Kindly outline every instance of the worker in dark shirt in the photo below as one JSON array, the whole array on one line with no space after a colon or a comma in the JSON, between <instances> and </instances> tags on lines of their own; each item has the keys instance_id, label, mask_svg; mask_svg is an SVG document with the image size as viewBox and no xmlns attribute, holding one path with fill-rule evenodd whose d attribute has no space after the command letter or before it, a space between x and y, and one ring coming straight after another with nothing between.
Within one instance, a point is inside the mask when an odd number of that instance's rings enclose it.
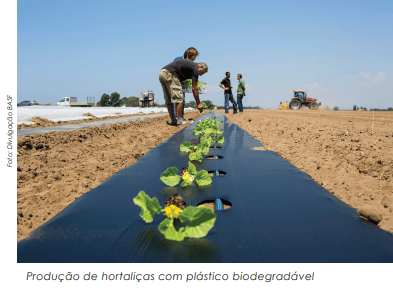
<instances>
[{"instance_id":1,"label":"worker in dark shirt","mask_svg":"<svg viewBox=\"0 0 393 292\"><path fill-rule=\"evenodd\" d=\"M199 97L199 92L197 88L198 77L204 74L208 71L208 66L204 63L195 63L189 60L179 59L165 66L159 73L159 79L163 89L165 102L171 119L171 125L179 125L183 124L182 112L183 106L183 95L181 82L188 79L192 79L192 91L199 111L203 112L203 107L200 102ZM174 113L173 103L176 103L176 110L178 119L175 118Z\"/></svg>"},{"instance_id":2,"label":"worker in dark shirt","mask_svg":"<svg viewBox=\"0 0 393 292\"><path fill-rule=\"evenodd\" d=\"M193 61L195 61L196 57L200 54L199 53L195 48L191 47L185 51L185 52L183 56L184 57L180 56L174 59L174 61L181 59L185 59ZM183 91L183 107L182 114L181 118L185 119L184 118L185 98L185 94ZM177 115L175 107L174 109L174 115L176 119L177 117ZM176 104L174 102L174 108Z\"/></svg>"},{"instance_id":3,"label":"worker in dark shirt","mask_svg":"<svg viewBox=\"0 0 393 292\"><path fill-rule=\"evenodd\" d=\"M226 78L223 79L219 85L220 87L224 89L225 105L225 113L228 113L229 109L229 101L231 101L233 108L233 114L236 114L237 112L237 107L236 103L233 98L232 90L231 89L232 87L230 81L230 72L226 72Z\"/></svg>"}]
</instances>

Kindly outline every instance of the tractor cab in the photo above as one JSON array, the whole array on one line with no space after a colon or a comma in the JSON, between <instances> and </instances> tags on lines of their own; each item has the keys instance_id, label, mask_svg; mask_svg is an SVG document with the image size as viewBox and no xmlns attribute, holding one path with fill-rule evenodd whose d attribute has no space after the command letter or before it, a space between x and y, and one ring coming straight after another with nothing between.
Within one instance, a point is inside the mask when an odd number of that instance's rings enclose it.
<instances>
[{"instance_id":1,"label":"tractor cab","mask_svg":"<svg viewBox=\"0 0 393 292\"><path fill-rule=\"evenodd\" d=\"M294 91L294 98L298 98L303 102L307 101L306 100L307 94L305 91Z\"/></svg>"}]
</instances>

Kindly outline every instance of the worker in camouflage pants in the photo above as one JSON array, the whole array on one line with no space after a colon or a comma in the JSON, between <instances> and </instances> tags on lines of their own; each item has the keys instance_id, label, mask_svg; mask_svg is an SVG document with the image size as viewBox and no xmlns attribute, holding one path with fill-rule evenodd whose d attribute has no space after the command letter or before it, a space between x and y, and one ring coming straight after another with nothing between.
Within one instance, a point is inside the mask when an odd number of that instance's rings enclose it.
<instances>
[{"instance_id":1,"label":"worker in camouflage pants","mask_svg":"<svg viewBox=\"0 0 393 292\"><path fill-rule=\"evenodd\" d=\"M204 63L195 63L189 60L179 59L165 66L159 73L159 79L163 89L165 102L171 119L170 125L179 125L183 124L182 112L183 108L183 95L181 82L187 79L191 79L194 98L196 102L198 110L202 113L203 107L200 102L199 97L199 92L197 88L198 76L206 73L209 67ZM178 119L175 118L173 104L175 102Z\"/></svg>"}]
</instances>

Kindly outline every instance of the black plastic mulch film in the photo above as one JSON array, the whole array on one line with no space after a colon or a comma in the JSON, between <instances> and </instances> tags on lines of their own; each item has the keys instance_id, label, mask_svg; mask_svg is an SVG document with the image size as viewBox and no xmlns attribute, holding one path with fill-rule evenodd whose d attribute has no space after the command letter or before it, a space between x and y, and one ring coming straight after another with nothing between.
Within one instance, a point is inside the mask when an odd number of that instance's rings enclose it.
<instances>
[{"instance_id":1,"label":"black plastic mulch film","mask_svg":"<svg viewBox=\"0 0 393 292\"><path fill-rule=\"evenodd\" d=\"M131 166L117 173L100 185L82 196L45 224L18 243L18 262L74 262L78 263L101 262L220 262L228 263L275 262L393 262L393 235L359 219L356 210L346 205L316 183L311 178L271 151L251 150L264 146L235 124L228 122L224 116L216 112L209 112L199 119L216 117L220 121L225 121L219 128L224 131L225 142L222 148L211 149L209 156L221 155L223 159L206 159L196 164L197 170L219 171L226 172L225 176L213 176L211 186L199 187L195 184L186 188L166 186L158 177L169 167L176 166L179 170L188 164L188 156L180 154L179 145L185 141L198 141L191 130L195 123L175 134L169 139L153 149ZM206 237L197 239L187 238L182 242L166 240L157 227L165 216L156 213L153 223L145 223L140 217L141 208L133 203L133 199L142 190L151 197L157 197L161 207L172 194L179 193L189 206L197 206L200 202L219 199L232 203L231 209L216 211L217 217L215 225Z\"/></svg>"}]
</instances>

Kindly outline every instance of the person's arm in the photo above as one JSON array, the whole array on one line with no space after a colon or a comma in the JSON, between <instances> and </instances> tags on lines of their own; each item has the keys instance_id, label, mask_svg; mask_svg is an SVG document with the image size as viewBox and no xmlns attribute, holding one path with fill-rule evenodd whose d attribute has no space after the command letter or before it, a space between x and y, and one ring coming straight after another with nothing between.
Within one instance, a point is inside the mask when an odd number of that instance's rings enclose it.
<instances>
[{"instance_id":1,"label":"person's arm","mask_svg":"<svg viewBox=\"0 0 393 292\"><path fill-rule=\"evenodd\" d=\"M201 104L199 97L199 92L197 86L197 82L196 80L192 80L192 87L193 95L197 105L197 109L201 112L203 111L203 106Z\"/></svg>"},{"instance_id":2,"label":"person's arm","mask_svg":"<svg viewBox=\"0 0 393 292\"><path fill-rule=\"evenodd\" d=\"M243 86L242 87L244 95L245 96L246 96L245 91L245 83L243 81Z\"/></svg>"},{"instance_id":3,"label":"person's arm","mask_svg":"<svg viewBox=\"0 0 393 292\"><path fill-rule=\"evenodd\" d=\"M225 90L227 90L229 89L225 87L221 84L223 83L220 83L219 86L220 87Z\"/></svg>"}]
</instances>

